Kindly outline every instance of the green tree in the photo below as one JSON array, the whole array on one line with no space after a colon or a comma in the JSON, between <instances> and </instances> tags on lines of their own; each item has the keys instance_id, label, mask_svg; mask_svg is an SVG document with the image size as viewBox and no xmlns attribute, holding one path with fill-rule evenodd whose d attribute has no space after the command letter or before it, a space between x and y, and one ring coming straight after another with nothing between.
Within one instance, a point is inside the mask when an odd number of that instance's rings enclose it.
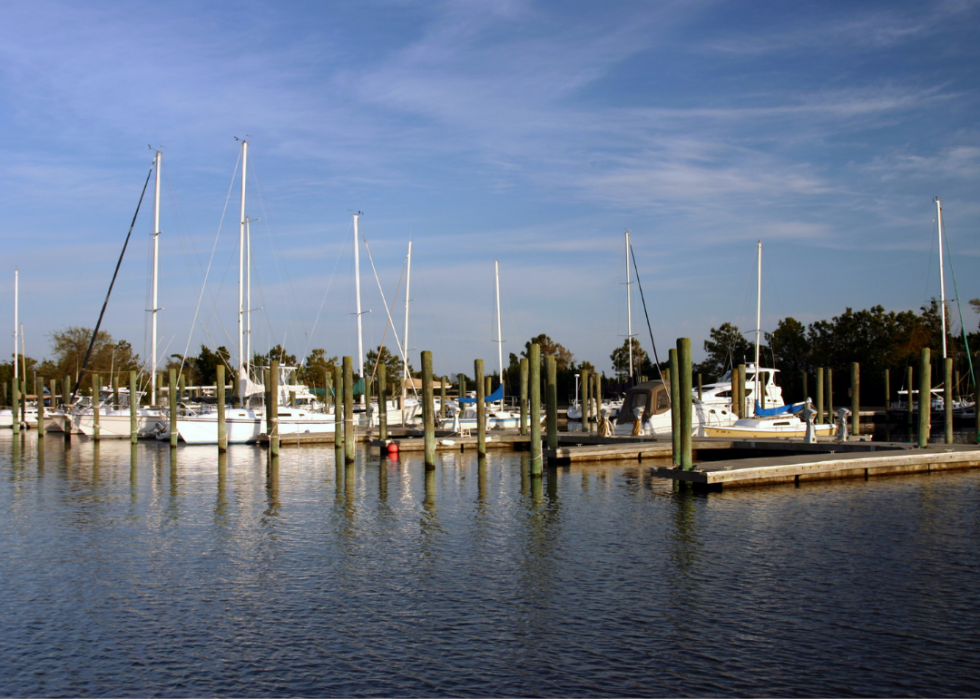
<instances>
[{"instance_id":1,"label":"green tree","mask_svg":"<svg viewBox=\"0 0 980 699\"><path fill-rule=\"evenodd\" d=\"M369 350L366 355L365 372L372 377L373 384L377 387L377 373L376 366L383 363L386 368L386 377L387 389L390 395L400 392L403 378L404 367L402 359L392 354L385 345L381 345L376 349ZM414 376L414 370L409 362L409 373Z\"/></svg>"},{"instance_id":2,"label":"green tree","mask_svg":"<svg viewBox=\"0 0 980 699\"><path fill-rule=\"evenodd\" d=\"M296 355L288 354L283 346L279 344L270 349L267 354L254 353L252 363L252 367L267 367L271 366L271 361L277 361L280 365L291 366L297 366L297 359Z\"/></svg>"},{"instance_id":3,"label":"green tree","mask_svg":"<svg viewBox=\"0 0 980 699\"><path fill-rule=\"evenodd\" d=\"M53 357L50 364L45 365L46 370L53 372L50 377L60 379L67 375L77 382L92 336L92 330L87 328L71 326L55 332L51 336ZM126 372L140 368L140 360L138 355L134 353L130 343L124 340L115 342L109 333L100 330L93 346L87 370L91 373L98 373L108 382L111 372Z\"/></svg>"},{"instance_id":4,"label":"green tree","mask_svg":"<svg viewBox=\"0 0 980 699\"><path fill-rule=\"evenodd\" d=\"M542 359L542 363L545 356L552 356L556 357L556 363L558 371L565 371L569 369L572 364L574 357L573 353L560 344L554 341L547 334L541 334L528 341L525 345L525 349L522 353L522 357L529 357L530 345L535 343L539 345Z\"/></svg>"},{"instance_id":5,"label":"green tree","mask_svg":"<svg viewBox=\"0 0 980 699\"><path fill-rule=\"evenodd\" d=\"M332 382L335 368L340 364L337 356L327 358L325 349L317 348L312 351L304 361L302 367L297 371L299 381L309 386L317 386L322 387L328 372Z\"/></svg>"},{"instance_id":6,"label":"green tree","mask_svg":"<svg viewBox=\"0 0 980 699\"><path fill-rule=\"evenodd\" d=\"M731 366L752 361L754 357L754 350L752 344L742 335L737 326L727 322L718 327L710 329L710 340L705 340L703 346L707 356L705 360L698 365L697 371L704 374L713 379L719 379Z\"/></svg>"},{"instance_id":7,"label":"green tree","mask_svg":"<svg viewBox=\"0 0 980 699\"><path fill-rule=\"evenodd\" d=\"M634 338L626 338L621 346L616 348L610 356L615 371L619 382L623 382L627 380L629 376L629 360L630 342L632 343L634 376L639 376L645 364L649 364L649 360L646 353L642 348L638 339Z\"/></svg>"},{"instance_id":8,"label":"green tree","mask_svg":"<svg viewBox=\"0 0 980 699\"><path fill-rule=\"evenodd\" d=\"M226 368L225 374L226 381L230 381L233 374L230 363L230 353L226 347L220 346L213 352L202 344L199 355L193 360L196 370L196 380L201 385L213 386L217 383L217 368L220 364L224 364Z\"/></svg>"}]
</instances>

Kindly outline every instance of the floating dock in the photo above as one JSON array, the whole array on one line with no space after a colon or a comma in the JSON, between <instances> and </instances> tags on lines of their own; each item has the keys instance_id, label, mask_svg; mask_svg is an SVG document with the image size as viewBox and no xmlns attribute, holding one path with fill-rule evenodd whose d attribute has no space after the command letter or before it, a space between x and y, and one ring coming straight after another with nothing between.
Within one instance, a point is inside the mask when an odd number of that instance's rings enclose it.
<instances>
[{"instance_id":1,"label":"floating dock","mask_svg":"<svg viewBox=\"0 0 980 699\"><path fill-rule=\"evenodd\" d=\"M896 443L850 443L835 445L828 443L818 445L755 443L740 445L757 452L769 449L780 453L790 448L797 453L784 453L747 458L697 462L690 471L669 467L655 467L652 471L655 476L691 483L696 487L711 490L721 490L721 488L792 483L798 484L805 481L851 478L868 478L875 476L980 468L980 445L932 444L920 449L910 444ZM799 448L808 446L823 447L823 450L804 451Z\"/></svg>"}]
</instances>

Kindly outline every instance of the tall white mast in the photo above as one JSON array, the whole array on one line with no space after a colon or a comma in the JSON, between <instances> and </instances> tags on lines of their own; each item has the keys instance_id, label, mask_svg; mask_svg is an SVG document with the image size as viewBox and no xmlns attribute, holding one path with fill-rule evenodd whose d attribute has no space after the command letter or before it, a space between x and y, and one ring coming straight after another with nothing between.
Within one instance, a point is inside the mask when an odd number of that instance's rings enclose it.
<instances>
[{"instance_id":1,"label":"tall white mast","mask_svg":"<svg viewBox=\"0 0 980 699\"><path fill-rule=\"evenodd\" d=\"M250 221L246 216L246 283L245 320L246 328L245 332L246 344L245 356L249 362L252 356L251 345L251 324L250 320L251 314L251 282L250 284L251 268Z\"/></svg>"},{"instance_id":2,"label":"tall white mast","mask_svg":"<svg viewBox=\"0 0 980 699\"><path fill-rule=\"evenodd\" d=\"M19 379L18 362L18 345L19 337L18 333L19 327L18 313L19 305L19 270L15 268L14 310L14 335L13 374L14 379ZM15 412L16 414L16 405Z\"/></svg>"},{"instance_id":3,"label":"tall white mast","mask_svg":"<svg viewBox=\"0 0 980 699\"><path fill-rule=\"evenodd\" d=\"M755 365L754 388L753 394L755 402L762 406L763 404L760 400L760 353L761 331L761 297L762 265L762 242L758 240L757 247L757 306L755 340Z\"/></svg>"},{"instance_id":4,"label":"tall white mast","mask_svg":"<svg viewBox=\"0 0 980 699\"><path fill-rule=\"evenodd\" d=\"M359 219L360 213L353 215L354 241L355 286L356 288L356 306L358 350L358 366L359 374L362 380L365 378L364 373L364 359L362 325L362 314L360 282L359 257ZM362 392L360 403L364 404L365 398Z\"/></svg>"},{"instance_id":5,"label":"tall white mast","mask_svg":"<svg viewBox=\"0 0 980 699\"><path fill-rule=\"evenodd\" d=\"M239 250L238 311L238 382L239 386L238 393L240 401L244 403L246 387L246 381L248 374L245 363L247 359L243 360L244 295L245 239L246 219L245 215L246 197L247 141L242 141L242 167L241 190Z\"/></svg>"},{"instance_id":6,"label":"tall white mast","mask_svg":"<svg viewBox=\"0 0 980 699\"><path fill-rule=\"evenodd\" d=\"M405 418L406 410L405 403L407 395L407 385L409 377L409 370L408 357L409 345L408 341L409 323L410 289L412 241L410 240L408 244L406 285L405 294L404 346L403 361L403 377L401 393L401 406L402 424L405 425Z\"/></svg>"},{"instance_id":7,"label":"tall white mast","mask_svg":"<svg viewBox=\"0 0 980 699\"><path fill-rule=\"evenodd\" d=\"M935 201L937 209L938 233L939 243L939 260L941 291L941 306L940 311L942 318L942 336L943 358L946 359L947 355L946 323L945 314L946 309L944 275L943 248L943 227L941 205L941 200L937 197Z\"/></svg>"},{"instance_id":8,"label":"tall white mast","mask_svg":"<svg viewBox=\"0 0 980 699\"><path fill-rule=\"evenodd\" d=\"M502 343L503 345L501 326L500 303L499 274L499 261L495 261L495 277L496 299L497 330L498 338L498 356L499 374L501 385L501 392L500 410L503 411L504 407L503 384L503 372Z\"/></svg>"},{"instance_id":9,"label":"tall white mast","mask_svg":"<svg viewBox=\"0 0 980 699\"><path fill-rule=\"evenodd\" d=\"M629 349L629 376L632 383L634 375L634 368L632 339L633 337L631 319L631 286L630 263L630 232L628 229L625 233L626 270L627 300L628 345Z\"/></svg>"},{"instance_id":10,"label":"tall white mast","mask_svg":"<svg viewBox=\"0 0 980 699\"><path fill-rule=\"evenodd\" d=\"M160 225L160 199L161 173L160 169L162 157L162 153L157 151L155 157L155 185L153 245L151 316L151 397L150 395L151 405L157 405L157 355L158 325L157 314L159 310L158 303L158 260Z\"/></svg>"}]
</instances>

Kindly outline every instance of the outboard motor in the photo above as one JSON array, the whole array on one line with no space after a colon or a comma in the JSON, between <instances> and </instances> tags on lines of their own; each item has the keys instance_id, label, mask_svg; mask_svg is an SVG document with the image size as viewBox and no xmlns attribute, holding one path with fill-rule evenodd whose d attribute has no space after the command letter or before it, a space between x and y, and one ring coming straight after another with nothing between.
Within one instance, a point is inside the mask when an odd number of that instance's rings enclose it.
<instances>
[{"instance_id":1,"label":"outboard motor","mask_svg":"<svg viewBox=\"0 0 980 699\"><path fill-rule=\"evenodd\" d=\"M836 441L841 442L847 441L848 435L847 419L851 414L851 410L845 407L841 407L835 410L837 430L835 437Z\"/></svg>"}]
</instances>

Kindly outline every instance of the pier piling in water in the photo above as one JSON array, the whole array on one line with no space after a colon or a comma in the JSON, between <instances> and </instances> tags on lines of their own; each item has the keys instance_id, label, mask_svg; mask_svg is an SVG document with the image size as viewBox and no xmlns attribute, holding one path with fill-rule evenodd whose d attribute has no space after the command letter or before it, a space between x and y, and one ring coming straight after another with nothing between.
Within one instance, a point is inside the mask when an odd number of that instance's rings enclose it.
<instances>
[{"instance_id":1,"label":"pier piling in water","mask_svg":"<svg viewBox=\"0 0 980 699\"><path fill-rule=\"evenodd\" d=\"M441 420L445 420L447 416L447 389L446 384L447 382L446 377L440 377L440 408L439 412Z\"/></svg>"},{"instance_id":2,"label":"pier piling in water","mask_svg":"<svg viewBox=\"0 0 980 699\"><path fill-rule=\"evenodd\" d=\"M910 442L914 424L913 415L913 367L908 365L907 370L907 422L910 435Z\"/></svg>"},{"instance_id":3,"label":"pier piling in water","mask_svg":"<svg viewBox=\"0 0 980 699\"><path fill-rule=\"evenodd\" d=\"M138 430L137 415L138 411L137 386L137 373L134 369L129 372L129 394L130 430L130 439L132 445L138 443ZM172 425L171 430L176 429L176 425Z\"/></svg>"},{"instance_id":4,"label":"pier piling in water","mask_svg":"<svg viewBox=\"0 0 980 699\"><path fill-rule=\"evenodd\" d=\"M678 422L680 429L680 459L679 464L683 470L688 471L693 470L692 445L692 437L693 427L692 420L693 404L691 340L687 338L678 338L677 343L678 379L680 398L678 406L680 413Z\"/></svg>"},{"instance_id":5,"label":"pier piling in water","mask_svg":"<svg viewBox=\"0 0 980 699\"><path fill-rule=\"evenodd\" d=\"M35 389L37 408L37 435L39 440L44 438L45 434L44 415L44 397L43 393L44 383L43 379L35 375Z\"/></svg>"},{"instance_id":6,"label":"pier piling in water","mask_svg":"<svg viewBox=\"0 0 980 699\"><path fill-rule=\"evenodd\" d=\"M100 377L96 374L92 374L92 398L93 420L93 438L96 442L100 440L100 420L99 409L100 387Z\"/></svg>"},{"instance_id":7,"label":"pier piling in water","mask_svg":"<svg viewBox=\"0 0 980 699\"><path fill-rule=\"evenodd\" d=\"M269 437L269 452L270 456L275 457L279 456L280 437L278 411L279 403L278 374L279 362L273 359L269 372L269 390L270 400L267 408L268 424L267 433ZM294 400L295 393L291 396Z\"/></svg>"},{"instance_id":8,"label":"pier piling in water","mask_svg":"<svg viewBox=\"0 0 980 699\"><path fill-rule=\"evenodd\" d=\"M852 426L851 433L856 436L860 434L860 366L858 362L852 362L850 367L851 375L851 392L852 404L851 409L852 413L851 418Z\"/></svg>"},{"instance_id":9,"label":"pier piling in water","mask_svg":"<svg viewBox=\"0 0 980 699\"><path fill-rule=\"evenodd\" d=\"M169 441L171 447L176 447L177 443L178 433L176 429L177 417L176 369L172 367L169 371L169 383L168 392L169 414L170 418L169 423L171 427Z\"/></svg>"},{"instance_id":10,"label":"pier piling in water","mask_svg":"<svg viewBox=\"0 0 980 699\"><path fill-rule=\"evenodd\" d=\"M680 394L679 390L677 348L669 348L668 357L670 376L669 384L671 412L672 456L672 461L675 466L680 464L681 450L680 437L681 433L680 420Z\"/></svg>"},{"instance_id":11,"label":"pier piling in water","mask_svg":"<svg viewBox=\"0 0 980 699\"><path fill-rule=\"evenodd\" d=\"M530 476L539 477L543 474L540 416L541 405L540 396L540 368L541 364L540 345L536 343L531 343L527 365L529 367L528 385L530 396L530 452L531 456L530 463Z\"/></svg>"},{"instance_id":12,"label":"pier piling in water","mask_svg":"<svg viewBox=\"0 0 980 699\"><path fill-rule=\"evenodd\" d=\"M20 430L19 409L19 379L14 377L11 381L12 411L11 409L12 423L12 429L15 436L19 435Z\"/></svg>"},{"instance_id":13,"label":"pier piling in water","mask_svg":"<svg viewBox=\"0 0 980 699\"><path fill-rule=\"evenodd\" d=\"M70 402L72 391L72 381L70 376L65 376L62 383L62 404L67 408ZM70 432L66 433L70 435Z\"/></svg>"},{"instance_id":14,"label":"pier piling in water","mask_svg":"<svg viewBox=\"0 0 980 699\"><path fill-rule=\"evenodd\" d=\"M816 421L817 424L824 424L824 367L816 367L816 383L815 387L816 391L816 408L817 412Z\"/></svg>"},{"instance_id":15,"label":"pier piling in water","mask_svg":"<svg viewBox=\"0 0 980 699\"><path fill-rule=\"evenodd\" d=\"M918 433L918 446L923 449L928 444L930 428L931 410L931 365L929 348L922 348L920 352L918 412L919 410ZM911 386L909 395L911 403Z\"/></svg>"},{"instance_id":16,"label":"pier piling in water","mask_svg":"<svg viewBox=\"0 0 980 699\"><path fill-rule=\"evenodd\" d=\"M886 441L891 441L891 427L890 410L891 406L890 393L890 370L886 368L884 371L884 404L886 428Z\"/></svg>"},{"instance_id":17,"label":"pier piling in water","mask_svg":"<svg viewBox=\"0 0 980 699\"><path fill-rule=\"evenodd\" d=\"M387 394L386 367L382 362L378 367L378 394L379 416L379 437L383 443L387 438Z\"/></svg>"},{"instance_id":18,"label":"pier piling in water","mask_svg":"<svg viewBox=\"0 0 980 699\"><path fill-rule=\"evenodd\" d=\"M478 455L482 456L486 456L486 385L484 373L484 360L480 359L474 360L475 381L477 390L476 393L476 414L478 441Z\"/></svg>"},{"instance_id":19,"label":"pier piling in water","mask_svg":"<svg viewBox=\"0 0 980 699\"><path fill-rule=\"evenodd\" d=\"M801 400L804 401L808 398L808 374L804 369L801 373L801 377L802 395ZM759 396L755 396L755 401L759 401L760 405L764 407L765 401ZM758 374L758 366L756 370Z\"/></svg>"},{"instance_id":20,"label":"pier piling in water","mask_svg":"<svg viewBox=\"0 0 980 699\"><path fill-rule=\"evenodd\" d=\"M334 405L335 429L334 438L336 463L338 467L342 465L343 435L344 430L342 401L343 381L343 370L341 366L335 366L334 369L333 401Z\"/></svg>"},{"instance_id":21,"label":"pier piling in water","mask_svg":"<svg viewBox=\"0 0 980 699\"><path fill-rule=\"evenodd\" d=\"M557 398L557 364L555 356L547 356L545 360L546 362L546 406L547 416L546 420L547 430L547 443L549 449L557 449L558 441Z\"/></svg>"},{"instance_id":22,"label":"pier piling in water","mask_svg":"<svg viewBox=\"0 0 980 699\"><path fill-rule=\"evenodd\" d=\"M594 373L594 395L597 424L597 433L599 430L599 425L602 419L602 376L598 373Z\"/></svg>"},{"instance_id":23,"label":"pier piling in water","mask_svg":"<svg viewBox=\"0 0 980 699\"><path fill-rule=\"evenodd\" d=\"M421 356L422 369L424 445L425 470L431 470L435 468L435 419L432 356L431 351L422 351Z\"/></svg>"},{"instance_id":24,"label":"pier piling in water","mask_svg":"<svg viewBox=\"0 0 980 699\"><path fill-rule=\"evenodd\" d=\"M699 372L697 375L698 397L698 400L701 401L703 400L702 379L702 374Z\"/></svg>"},{"instance_id":25,"label":"pier piling in water","mask_svg":"<svg viewBox=\"0 0 980 699\"><path fill-rule=\"evenodd\" d=\"M582 396L580 405L581 409L581 418L582 422L581 431L588 432L589 430L590 399L588 390L590 374L586 367L581 370L581 392Z\"/></svg>"},{"instance_id":26,"label":"pier piling in water","mask_svg":"<svg viewBox=\"0 0 980 699\"><path fill-rule=\"evenodd\" d=\"M828 422L833 422L833 378L832 380L833 371L831 367L827 367L826 372L826 389L825 396L827 407L827 416Z\"/></svg>"},{"instance_id":27,"label":"pier piling in water","mask_svg":"<svg viewBox=\"0 0 980 699\"><path fill-rule=\"evenodd\" d=\"M740 418L744 418L750 416L746 406L747 399L746 390L746 364L740 364L738 373L739 393L739 400L740 402L738 414Z\"/></svg>"},{"instance_id":28,"label":"pier piling in water","mask_svg":"<svg viewBox=\"0 0 980 699\"><path fill-rule=\"evenodd\" d=\"M219 363L216 368L216 388L217 426L217 434L219 454L227 452L227 431L225 397L225 367L223 363Z\"/></svg>"},{"instance_id":29,"label":"pier piling in water","mask_svg":"<svg viewBox=\"0 0 980 699\"><path fill-rule=\"evenodd\" d=\"M739 370L737 366L733 366L731 373L731 388L730 392L731 400L731 408L736 418L741 418L740 406L743 402L739 396ZM669 375L670 369L668 368L667 376L666 380L669 382Z\"/></svg>"},{"instance_id":30,"label":"pier piling in water","mask_svg":"<svg viewBox=\"0 0 980 699\"><path fill-rule=\"evenodd\" d=\"M953 358L946 358L944 362L944 436L946 444L953 444Z\"/></svg>"},{"instance_id":31,"label":"pier piling in water","mask_svg":"<svg viewBox=\"0 0 980 699\"><path fill-rule=\"evenodd\" d=\"M520 369L520 435L524 436L528 435L528 358L521 358L519 363Z\"/></svg>"},{"instance_id":32,"label":"pier piling in water","mask_svg":"<svg viewBox=\"0 0 980 699\"><path fill-rule=\"evenodd\" d=\"M344 452L345 464L354 462L355 458L354 424L353 411L353 378L352 357L344 356L342 361L343 371L343 402Z\"/></svg>"}]
</instances>

